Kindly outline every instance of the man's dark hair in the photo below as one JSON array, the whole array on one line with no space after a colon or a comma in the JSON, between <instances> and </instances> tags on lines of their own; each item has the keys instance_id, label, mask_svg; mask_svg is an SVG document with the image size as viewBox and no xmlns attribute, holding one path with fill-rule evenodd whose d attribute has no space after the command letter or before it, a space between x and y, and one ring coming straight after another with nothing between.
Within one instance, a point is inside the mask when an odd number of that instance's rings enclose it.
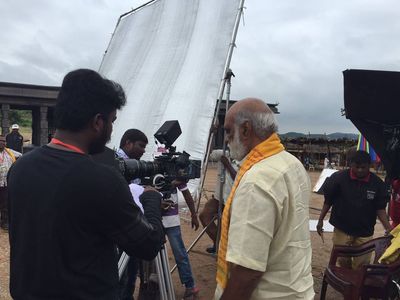
<instances>
[{"instance_id":1,"label":"man's dark hair","mask_svg":"<svg viewBox=\"0 0 400 300\"><path fill-rule=\"evenodd\" d=\"M125 145L128 140L132 142L141 141L146 143L147 145L148 141L148 140L145 134L141 131L137 129L128 129L123 135L120 142L120 148L121 148Z\"/></svg>"},{"instance_id":2,"label":"man's dark hair","mask_svg":"<svg viewBox=\"0 0 400 300\"><path fill-rule=\"evenodd\" d=\"M87 69L78 69L67 74L64 78L58 97L54 115L55 123L56 128L73 131L79 131L85 128L90 120L97 114L101 114L106 118L113 111L120 108L125 105L126 101L125 93L120 85L110 80L104 78L95 71Z\"/></svg>"},{"instance_id":3,"label":"man's dark hair","mask_svg":"<svg viewBox=\"0 0 400 300\"><path fill-rule=\"evenodd\" d=\"M353 164L365 164L365 163L369 164L371 163L371 159L370 154L364 151L360 150L353 153L350 158L350 163Z\"/></svg>"}]
</instances>

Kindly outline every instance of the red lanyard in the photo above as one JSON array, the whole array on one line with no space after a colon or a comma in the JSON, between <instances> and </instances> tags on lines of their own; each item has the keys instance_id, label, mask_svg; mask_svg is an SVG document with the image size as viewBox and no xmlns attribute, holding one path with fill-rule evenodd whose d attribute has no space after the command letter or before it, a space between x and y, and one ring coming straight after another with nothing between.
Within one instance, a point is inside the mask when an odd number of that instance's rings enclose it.
<instances>
[{"instance_id":1,"label":"red lanyard","mask_svg":"<svg viewBox=\"0 0 400 300\"><path fill-rule=\"evenodd\" d=\"M79 148L73 145L65 143L55 138L52 138L50 143L62 146L73 151L81 154L85 154L86 153Z\"/></svg>"}]
</instances>

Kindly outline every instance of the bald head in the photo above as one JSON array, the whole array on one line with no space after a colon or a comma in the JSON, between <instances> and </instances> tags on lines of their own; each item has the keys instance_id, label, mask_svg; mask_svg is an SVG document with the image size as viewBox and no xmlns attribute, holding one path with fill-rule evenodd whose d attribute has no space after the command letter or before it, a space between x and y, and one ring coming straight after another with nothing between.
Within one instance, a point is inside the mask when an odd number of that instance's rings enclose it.
<instances>
[{"instance_id":1,"label":"bald head","mask_svg":"<svg viewBox=\"0 0 400 300\"><path fill-rule=\"evenodd\" d=\"M229 110L226 116L224 125L226 133L226 139L231 148L238 149L241 147L243 151L237 151L242 154L246 154L258 144L270 137L273 133L277 132L277 124L273 113L266 103L260 99L252 98L246 98L235 103ZM236 140L234 140L235 134L236 136ZM243 155L238 155L239 157Z\"/></svg>"},{"instance_id":2,"label":"bald head","mask_svg":"<svg viewBox=\"0 0 400 300\"><path fill-rule=\"evenodd\" d=\"M262 113L269 113L273 114L273 113L265 102L260 99L254 98L246 98L244 99L239 101L232 105L232 107L230 108L228 113L231 113L236 114L237 112L244 111L255 113L259 112Z\"/></svg>"},{"instance_id":3,"label":"bald head","mask_svg":"<svg viewBox=\"0 0 400 300\"><path fill-rule=\"evenodd\" d=\"M273 133L277 132L277 124L273 113L266 103L260 99L254 98L248 98L241 100L232 105L227 114L226 119L230 121L239 126L248 121L251 125L254 132L256 136L262 140L266 139Z\"/></svg>"}]
</instances>

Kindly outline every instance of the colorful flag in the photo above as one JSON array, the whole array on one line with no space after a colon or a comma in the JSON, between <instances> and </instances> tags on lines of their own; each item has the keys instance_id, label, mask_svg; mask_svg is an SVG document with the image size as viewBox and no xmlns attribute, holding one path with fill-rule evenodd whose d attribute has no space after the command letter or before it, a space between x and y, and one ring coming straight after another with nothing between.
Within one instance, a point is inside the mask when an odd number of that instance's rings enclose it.
<instances>
[{"instance_id":1,"label":"colorful flag","mask_svg":"<svg viewBox=\"0 0 400 300\"><path fill-rule=\"evenodd\" d=\"M373 162L379 162L380 160L379 156L376 153L372 147L369 143L365 138L365 137L361 135L361 133L360 132L358 139L357 150L361 150L366 152L370 154L371 160Z\"/></svg>"}]
</instances>

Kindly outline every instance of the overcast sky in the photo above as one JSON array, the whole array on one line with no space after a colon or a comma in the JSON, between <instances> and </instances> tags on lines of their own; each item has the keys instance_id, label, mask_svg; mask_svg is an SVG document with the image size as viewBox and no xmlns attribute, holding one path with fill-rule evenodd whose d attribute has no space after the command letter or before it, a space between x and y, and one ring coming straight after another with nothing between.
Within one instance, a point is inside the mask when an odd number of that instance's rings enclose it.
<instances>
[{"instance_id":1,"label":"overcast sky","mask_svg":"<svg viewBox=\"0 0 400 300\"><path fill-rule=\"evenodd\" d=\"M339 0L335 1L319 0L297 1L247 0L244 21L240 26L231 67L236 76L232 83L232 100L254 95L272 103L278 102L281 114L278 118L281 133L292 131L308 133L356 132L354 126L339 113L343 105L343 70L354 68L400 71L400 3L396 0ZM48 85L60 85L63 77L70 70L83 67L97 70L119 16L145 2L140 0L70 0L66 1L44 0L1 0L0 21L0 81Z\"/></svg>"}]
</instances>

